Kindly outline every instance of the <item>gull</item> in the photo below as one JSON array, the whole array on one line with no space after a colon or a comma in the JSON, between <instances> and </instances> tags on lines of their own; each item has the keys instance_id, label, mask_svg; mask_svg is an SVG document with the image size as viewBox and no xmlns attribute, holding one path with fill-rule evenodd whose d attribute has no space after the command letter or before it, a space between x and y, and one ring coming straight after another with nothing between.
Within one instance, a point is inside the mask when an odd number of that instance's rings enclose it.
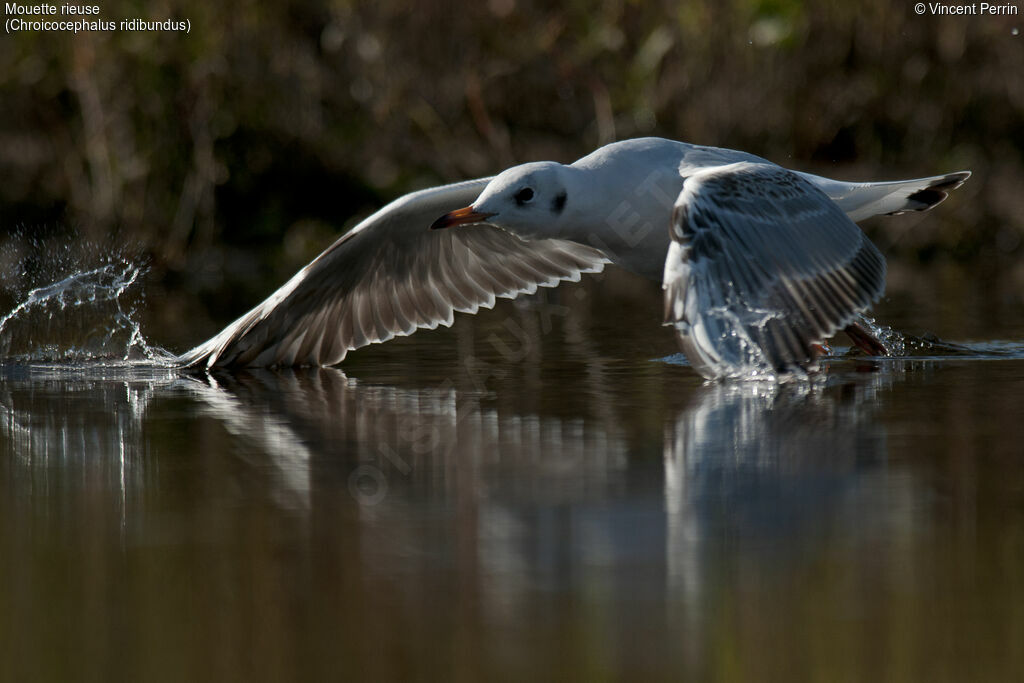
<instances>
[{"instance_id":1,"label":"gull","mask_svg":"<svg viewBox=\"0 0 1024 683\"><path fill-rule=\"evenodd\" d=\"M844 182L789 170L749 153L655 138L639 138L608 144L571 164L534 162L512 167L494 176L418 191L399 198L356 225L265 300L210 339L179 357L184 366L198 368L336 365L353 349L452 323L455 312L473 313L493 306L497 298L512 298L600 271L610 263L665 284L668 322L674 326L691 365L707 378L728 374L730 366L756 359L779 371L810 367L820 342L845 327L882 294L885 276L885 260L854 223L870 216L930 209L967 178L969 171L894 182ZM760 357L731 341L735 333L761 352Z\"/></svg>"}]
</instances>

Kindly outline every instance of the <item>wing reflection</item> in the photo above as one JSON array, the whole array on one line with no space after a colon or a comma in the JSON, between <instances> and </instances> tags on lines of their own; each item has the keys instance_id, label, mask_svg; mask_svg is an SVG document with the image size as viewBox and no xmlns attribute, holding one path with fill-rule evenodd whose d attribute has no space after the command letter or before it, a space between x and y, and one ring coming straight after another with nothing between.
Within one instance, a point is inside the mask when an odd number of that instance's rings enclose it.
<instances>
[{"instance_id":1,"label":"wing reflection","mask_svg":"<svg viewBox=\"0 0 1024 683\"><path fill-rule=\"evenodd\" d=\"M247 443L249 452L259 452L284 473L281 482L291 500L310 506L311 471L343 473L350 493L365 507L381 503L394 486L412 491L433 489L448 490L457 485L483 492L483 472L503 478L503 491L528 491L537 496L565 496L567 486L581 494L607 480L607 473L624 468L627 448L618 426L584 416L568 418L523 414L477 392L457 390L449 381L436 386L405 388L360 382L331 367L301 371L257 371L191 380L179 385L204 406L202 412L219 420L233 435ZM547 474L551 490L543 490Z\"/></svg>"},{"instance_id":2,"label":"wing reflection","mask_svg":"<svg viewBox=\"0 0 1024 683\"><path fill-rule=\"evenodd\" d=\"M559 498L597 493L612 473L625 467L627 450L621 427L605 418L585 415L562 417L524 412L494 396L456 389L449 381L435 386L406 388L360 382L335 369L248 372L230 376L196 378L164 372L87 377L79 370L69 372L7 368L0 386L0 426L10 452L34 481L46 485L47 476L118 486L123 490L146 482L147 456L154 439L147 430L152 402L186 395L196 402L173 418L210 417L233 437L231 452L261 472L274 471L275 498L286 508L310 508L313 470L333 482L340 476L360 504L379 503L383 492L362 489L364 484L421 491L467 485L484 491L484 474L503 480L502 495ZM179 442L176 451L188 454L197 435Z\"/></svg>"},{"instance_id":3,"label":"wing reflection","mask_svg":"<svg viewBox=\"0 0 1024 683\"><path fill-rule=\"evenodd\" d=\"M692 608L686 615L676 615L688 622L708 618L701 610L722 597L714 594L728 572L751 572L751 577L776 570L773 557L792 567L812 551L796 545L825 541L829 520L855 497L856 490L873 468L882 470L887 449L886 425L877 417L881 398L902 373L880 372L829 377L820 385L751 383L710 385L667 426L664 444L664 488L666 527L666 589ZM731 547L742 566L720 567L711 548ZM697 651L703 646L695 642L687 645Z\"/></svg>"},{"instance_id":4,"label":"wing reflection","mask_svg":"<svg viewBox=\"0 0 1024 683\"><path fill-rule=\"evenodd\" d=\"M703 495L713 487L742 485L748 477L769 473L798 472L826 465L833 472L840 461L854 464L859 456L884 450L884 434L873 420L877 394L893 382L891 373L874 373L858 383L844 379L836 383L815 386L804 383L778 384L756 382L719 384L708 387L671 425L665 440L666 500L669 511L678 511L684 500L694 495Z\"/></svg>"}]
</instances>

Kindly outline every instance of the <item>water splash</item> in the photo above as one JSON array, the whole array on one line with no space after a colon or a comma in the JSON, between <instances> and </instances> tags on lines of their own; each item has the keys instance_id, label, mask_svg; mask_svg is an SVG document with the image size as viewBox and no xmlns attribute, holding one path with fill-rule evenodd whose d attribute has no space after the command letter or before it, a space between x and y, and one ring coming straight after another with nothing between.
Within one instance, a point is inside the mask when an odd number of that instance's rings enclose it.
<instances>
[{"instance_id":1,"label":"water splash","mask_svg":"<svg viewBox=\"0 0 1024 683\"><path fill-rule=\"evenodd\" d=\"M984 358L993 357L1020 357L1020 345L1008 342L1004 344L1000 342L986 343L956 343L943 340L933 334L917 336L895 330L890 327L877 323L875 319L862 315L859 320L889 351L887 358L908 358L931 357L937 358L956 357Z\"/></svg>"},{"instance_id":2,"label":"water splash","mask_svg":"<svg viewBox=\"0 0 1024 683\"><path fill-rule=\"evenodd\" d=\"M932 334L918 336L898 331L862 314L855 320L887 348L888 352L885 356L867 356L857 347L825 345L826 354L818 359L822 364L809 366L809 372L796 368L782 375L773 371L760 348L746 330L747 320L732 315L727 308L709 309L705 322L719 322L718 329L707 325L708 329L715 329L719 335L719 349L730 365L718 379L739 380L770 385L774 384L815 382L822 379L815 370L847 367L842 361L857 358L874 363L876 367L896 372L902 372L936 362L951 360L1024 360L1024 342L999 340L957 343L943 340ZM676 365L692 365L684 354L675 354L653 361ZM770 317L752 319L752 324L759 327L768 322Z\"/></svg>"},{"instance_id":3,"label":"water splash","mask_svg":"<svg viewBox=\"0 0 1024 683\"><path fill-rule=\"evenodd\" d=\"M80 270L51 284L32 289L0 322L0 359L36 362L78 362L126 364L138 363L164 365L171 364L176 356L160 348L150 345L143 336L140 324L134 317L136 310L133 304L140 296L137 286L146 268L125 259L119 259L89 270Z\"/></svg>"},{"instance_id":4,"label":"water splash","mask_svg":"<svg viewBox=\"0 0 1024 683\"><path fill-rule=\"evenodd\" d=\"M900 357L907 355L909 345L907 336L890 327L879 324L875 319L862 314L859 321L889 352L889 356Z\"/></svg>"}]
</instances>

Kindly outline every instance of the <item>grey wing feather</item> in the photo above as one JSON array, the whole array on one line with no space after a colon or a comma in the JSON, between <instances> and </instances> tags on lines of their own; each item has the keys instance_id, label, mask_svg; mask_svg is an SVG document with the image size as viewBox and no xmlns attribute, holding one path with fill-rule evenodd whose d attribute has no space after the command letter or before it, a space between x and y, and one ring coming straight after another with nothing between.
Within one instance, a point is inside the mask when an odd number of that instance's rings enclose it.
<instances>
[{"instance_id":1,"label":"grey wing feather","mask_svg":"<svg viewBox=\"0 0 1024 683\"><path fill-rule=\"evenodd\" d=\"M577 281L582 273L600 271L608 261L597 249L558 239L526 240L485 224L442 230L429 230L431 223L441 215L474 201L489 178L413 193L391 203L347 233L266 300L213 337L180 357L182 364L190 367L331 365L340 362L352 349L452 323L455 311L472 313L493 306L496 298L510 298L567 280Z\"/></svg>"},{"instance_id":2,"label":"grey wing feather","mask_svg":"<svg viewBox=\"0 0 1024 683\"><path fill-rule=\"evenodd\" d=\"M687 178L673 213L671 246L665 270L666 322L676 326L685 351L695 367L709 378L757 367L774 372L806 367L815 357L812 345L836 333L884 292L886 263L878 250L834 202L802 176L772 164L740 163L702 171Z\"/></svg>"}]
</instances>

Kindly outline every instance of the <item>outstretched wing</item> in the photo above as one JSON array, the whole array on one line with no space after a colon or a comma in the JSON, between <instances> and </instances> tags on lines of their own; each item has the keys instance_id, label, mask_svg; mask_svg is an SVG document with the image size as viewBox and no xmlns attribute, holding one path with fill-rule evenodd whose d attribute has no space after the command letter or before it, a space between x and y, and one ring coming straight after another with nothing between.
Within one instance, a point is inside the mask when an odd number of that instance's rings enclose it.
<instances>
[{"instance_id":1,"label":"outstretched wing","mask_svg":"<svg viewBox=\"0 0 1024 683\"><path fill-rule=\"evenodd\" d=\"M834 334L883 294L886 268L884 258L858 227L824 193L798 174L771 164L739 163L703 170L687 178L674 208L671 232L673 240L666 263L664 283L667 324L675 324L684 350L694 367L708 378L756 371L781 372L807 367L816 357L812 345Z\"/></svg>"},{"instance_id":2,"label":"outstretched wing","mask_svg":"<svg viewBox=\"0 0 1024 683\"><path fill-rule=\"evenodd\" d=\"M448 230L429 230L431 223L441 215L473 202L489 179L481 179L412 193L396 200L353 228L267 299L211 339L181 356L182 364L195 367L331 365L340 362L350 350L429 328L452 324L454 311L473 313L493 306L496 298L510 298L567 280L578 281L581 273L601 271L607 261L597 249L553 238L527 241L485 223Z\"/></svg>"}]
</instances>

